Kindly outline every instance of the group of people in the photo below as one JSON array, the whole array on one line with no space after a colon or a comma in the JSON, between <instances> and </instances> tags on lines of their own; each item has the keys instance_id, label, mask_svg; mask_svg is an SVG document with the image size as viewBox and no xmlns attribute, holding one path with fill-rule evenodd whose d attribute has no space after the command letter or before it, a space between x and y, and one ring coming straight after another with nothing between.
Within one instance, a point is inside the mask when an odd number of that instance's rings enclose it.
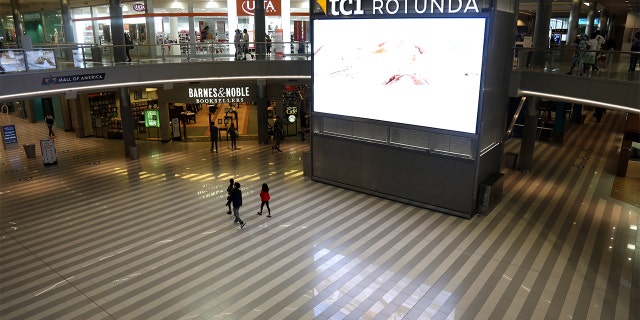
<instances>
[{"instance_id":1,"label":"group of people","mask_svg":"<svg viewBox=\"0 0 640 320\"><path fill-rule=\"evenodd\" d=\"M234 38L234 43L236 51L235 60L247 60L247 55L250 55L252 59L254 59L254 55L249 49L250 38L247 29L240 30L236 28ZM267 54L271 54L271 46L272 40L268 34L265 34L266 52Z\"/></svg>"},{"instance_id":2,"label":"group of people","mask_svg":"<svg viewBox=\"0 0 640 320\"><path fill-rule=\"evenodd\" d=\"M215 123L211 121L210 126L210 134L211 146L210 151L218 153L219 148L218 147L219 134L219 130ZM227 131L231 140L231 150L235 150L238 149L237 146L238 130L232 122L227 130Z\"/></svg>"},{"instance_id":3,"label":"group of people","mask_svg":"<svg viewBox=\"0 0 640 320\"><path fill-rule=\"evenodd\" d=\"M590 36L584 34L577 36L574 42L576 49L572 62L570 70L567 74L569 75L573 74L573 70L577 67L579 68L580 75L588 75L590 71L593 74L598 71L597 60L596 56L599 50L602 50L606 39L600 34L600 31L597 31Z\"/></svg>"},{"instance_id":4,"label":"group of people","mask_svg":"<svg viewBox=\"0 0 640 320\"><path fill-rule=\"evenodd\" d=\"M236 53L235 60L247 60L247 55L250 55L253 60L254 57L253 53L249 49L249 42L250 42L248 33L247 29L243 29L242 33L239 29L235 29L234 42Z\"/></svg>"},{"instance_id":5,"label":"group of people","mask_svg":"<svg viewBox=\"0 0 640 320\"><path fill-rule=\"evenodd\" d=\"M595 73L599 70L598 61L602 64L608 61L610 53L608 51L613 50L616 42L612 39L605 40L598 30L589 37L585 34L577 36L574 42L576 49L572 62L570 70L566 74L571 75L577 66L581 76ZM634 34L632 41L628 72L634 72L640 59L640 30Z\"/></svg>"},{"instance_id":6,"label":"group of people","mask_svg":"<svg viewBox=\"0 0 640 320\"><path fill-rule=\"evenodd\" d=\"M242 205L242 193L240 188L241 186L239 182L234 181L234 179L229 179L229 185L227 189L227 193L228 193L226 205L228 209L227 215L231 215L233 211L234 219L234 223L239 225L242 230L246 224L246 222L240 218L240 208ZM267 217L270 218L272 217L270 211L269 203L270 197L269 188L267 184L263 182L260 194L260 202L261 200L260 211L256 214L262 215L265 205L268 211Z\"/></svg>"}]
</instances>

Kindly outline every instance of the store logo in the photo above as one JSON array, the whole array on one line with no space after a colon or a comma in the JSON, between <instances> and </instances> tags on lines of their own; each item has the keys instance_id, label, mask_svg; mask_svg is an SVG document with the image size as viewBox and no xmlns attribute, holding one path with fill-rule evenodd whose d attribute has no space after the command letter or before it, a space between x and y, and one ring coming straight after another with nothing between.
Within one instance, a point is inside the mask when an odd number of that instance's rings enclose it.
<instances>
[{"instance_id":1,"label":"store logo","mask_svg":"<svg viewBox=\"0 0 640 320\"><path fill-rule=\"evenodd\" d=\"M255 0L238 0L237 3L238 10L237 11L238 16L251 16L255 15ZM280 1L264 0L264 8L266 16L280 16Z\"/></svg>"},{"instance_id":2,"label":"store logo","mask_svg":"<svg viewBox=\"0 0 640 320\"><path fill-rule=\"evenodd\" d=\"M341 16L364 15L368 14L375 15L385 15L439 13L466 13L471 12L476 13L480 12L476 0L378 0L317 0L315 6L314 13L323 13L330 16Z\"/></svg>"},{"instance_id":3,"label":"store logo","mask_svg":"<svg viewBox=\"0 0 640 320\"><path fill-rule=\"evenodd\" d=\"M145 12L146 10L146 5L143 3L137 3L133 5L133 9L138 12Z\"/></svg>"}]
</instances>

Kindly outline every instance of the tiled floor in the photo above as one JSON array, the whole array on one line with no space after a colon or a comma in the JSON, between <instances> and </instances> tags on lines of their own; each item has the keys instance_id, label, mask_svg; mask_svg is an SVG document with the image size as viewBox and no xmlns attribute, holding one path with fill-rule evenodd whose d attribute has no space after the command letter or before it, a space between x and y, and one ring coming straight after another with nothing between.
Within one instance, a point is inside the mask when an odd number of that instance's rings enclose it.
<instances>
[{"instance_id":1,"label":"tiled floor","mask_svg":"<svg viewBox=\"0 0 640 320\"><path fill-rule=\"evenodd\" d=\"M56 131L57 165L43 166L39 149L36 159L27 159L22 148L0 152L0 230L0 319L638 319L640 295L639 208L610 197L623 116L609 111L600 124L589 120L583 125L569 128L562 147L541 143L536 146L535 164L530 173L505 170L503 201L488 215L466 220L311 181L302 171L302 152L310 147L296 138L286 139L281 154L253 141L239 141L240 150L230 151L224 141L221 153L210 153L208 142L171 142L139 141L141 160L126 160L122 141L93 138L76 139L72 133ZM234 178L242 184L244 203L241 213L248 225L241 231L224 208L228 178ZM46 126L4 115L0 122L17 124L19 145L46 138ZM270 185L272 218L256 215L260 203L258 194L263 181ZM519 140L508 140L505 151L517 151Z\"/></svg>"}]
</instances>

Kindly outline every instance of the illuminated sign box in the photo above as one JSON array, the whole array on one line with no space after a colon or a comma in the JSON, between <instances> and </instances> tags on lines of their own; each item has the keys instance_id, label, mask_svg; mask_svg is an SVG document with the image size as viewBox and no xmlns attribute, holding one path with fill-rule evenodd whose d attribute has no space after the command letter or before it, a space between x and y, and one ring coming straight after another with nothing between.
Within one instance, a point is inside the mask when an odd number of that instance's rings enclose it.
<instances>
[{"instance_id":1,"label":"illuminated sign box","mask_svg":"<svg viewBox=\"0 0 640 320\"><path fill-rule=\"evenodd\" d=\"M313 27L313 95L315 112L369 119L469 133L476 133L479 104L487 17L479 17L377 18L341 19L315 19ZM358 36L344 37L344 29Z\"/></svg>"},{"instance_id":2,"label":"illuminated sign box","mask_svg":"<svg viewBox=\"0 0 640 320\"><path fill-rule=\"evenodd\" d=\"M159 120L159 110L146 110L144 111L145 119L145 126L148 127L160 127Z\"/></svg>"},{"instance_id":3,"label":"illuminated sign box","mask_svg":"<svg viewBox=\"0 0 640 320\"><path fill-rule=\"evenodd\" d=\"M6 72L17 72L26 71L26 62L25 58L24 51L20 50L0 50L0 67Z\"/></svg>"}]
</instances>

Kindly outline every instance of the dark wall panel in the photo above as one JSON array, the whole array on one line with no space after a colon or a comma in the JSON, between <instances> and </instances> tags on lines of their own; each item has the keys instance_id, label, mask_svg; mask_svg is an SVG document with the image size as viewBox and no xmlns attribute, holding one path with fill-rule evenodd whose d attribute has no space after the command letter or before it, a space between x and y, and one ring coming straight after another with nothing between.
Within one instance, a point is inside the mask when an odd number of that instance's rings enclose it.
<instances>
[{"instance_id":1,"label":"dark wall panel","mask_svg":"<svg viewBox=\"0 0 640 320\"><path fill-rule=\"evenodd\" d=\"M401 201L469 218L473 214L476 207L474 192L474 161L431 154L427 152L386 146L330 136L315 134L312 140L312 177L318 180L352 189L374 194L387 198Z\"/></svg>"}]
</instances>

